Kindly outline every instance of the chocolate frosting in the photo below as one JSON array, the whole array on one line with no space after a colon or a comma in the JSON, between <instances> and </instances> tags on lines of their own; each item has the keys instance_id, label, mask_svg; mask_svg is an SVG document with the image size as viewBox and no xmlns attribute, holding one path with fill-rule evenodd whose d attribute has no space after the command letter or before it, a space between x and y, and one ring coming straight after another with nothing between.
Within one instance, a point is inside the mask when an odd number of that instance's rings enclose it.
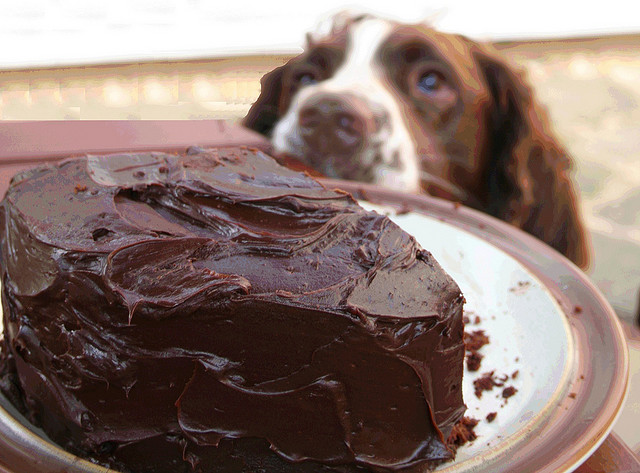
<instances>
[{"instance_id":1,"label":"chocolate frosting","mask_svg":"<svg viewBox=\"0 0 640 473\"><path fill-rule=\"evenodd\" d=\"M127 472L254 472L389 471L419 468L452 458L445 440L464 411L461 387L464 354L461 292L429 253L386 217L361 209L348 193L327 189L306 175L283 168L260 151L237 148L205 150L193 147L183 155L152 153L85 157L27 171L15 177L0 208L2 283L4 319L3 390L18 393L16 402L52 439L74 453Z\"/></svg>"}]
</instances>

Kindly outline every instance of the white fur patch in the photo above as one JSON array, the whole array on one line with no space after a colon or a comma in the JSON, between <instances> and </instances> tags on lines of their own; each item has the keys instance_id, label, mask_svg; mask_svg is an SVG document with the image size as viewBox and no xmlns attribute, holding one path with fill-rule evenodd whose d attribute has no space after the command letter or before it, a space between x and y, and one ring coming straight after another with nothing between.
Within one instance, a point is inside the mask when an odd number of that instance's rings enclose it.
<instances>
[{"instance_id":1,"label":"white fur patch","mask_svg":"<svg viewBox=\"0 0 640 473\"><path fill-rule=\"evenodd\" d=\"M419 167L414 141L405 123L401 108L396 99L388 89L381 66L376 60L376 53L392 31L393 25L387 21L375 18L368 18L353 24L349 32L349 41L344 62L331 78L316 84L305 87L295 95L286 113L274 128L272 139L276 152L287 153L304 158L304 144L298 130L298 113L308 99L318 93L349 94L362 98L375 114L385 117L384 124L376 133L368 139L369 146L353 159L359 159L361 166L374 166L374 183L390 188L416 193L420 190ZM382 157L381 162L374 163L376 157Z\"/></svg>"}]
</instances>

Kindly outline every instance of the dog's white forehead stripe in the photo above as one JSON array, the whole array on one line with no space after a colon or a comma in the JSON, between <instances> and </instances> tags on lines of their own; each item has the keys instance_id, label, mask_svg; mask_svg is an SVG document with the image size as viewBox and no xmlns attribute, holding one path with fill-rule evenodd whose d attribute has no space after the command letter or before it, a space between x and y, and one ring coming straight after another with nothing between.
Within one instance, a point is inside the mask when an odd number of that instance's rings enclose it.
<instances>
[{"instance_id":1,"label":"dog's white forehead stripe","mask_svg":"<svg viewBox=\"0 0 640 473\"><path fill-rule=\"evenodd\" d=\"M371 108L387 111L391 133L384 137L381 149L385 165L379 166L375 174L375 182L384 186L414 192L419 191L419 166L413 141L405 123L402 111L396 98L390 93L387 82L377 56L378 52L393 30L393 23L380 19L373 18L360 21L351 28L345 61L332 78L317 85L319 89L333 91L348 91L365 96ZM400 168L390 165L394 155L399 156Z\"/></svg>"},{"instance_id":2,"label":"dog's white forehead stripe","mask_svg":"<svg viewBox=\"0 0 640 473\"><path fill-rule=\"evenodd\" d=\"M350 32L348 40L348 44L344 62L329 81L336 83L344 83L350 81L355 85L366 85L363 83L367 80L372 81L374 74L375 62L376 54L387 37L391 33L392 25L387 21L379 19L365 19L353 25Z\"/></svg>"}]
</instances>

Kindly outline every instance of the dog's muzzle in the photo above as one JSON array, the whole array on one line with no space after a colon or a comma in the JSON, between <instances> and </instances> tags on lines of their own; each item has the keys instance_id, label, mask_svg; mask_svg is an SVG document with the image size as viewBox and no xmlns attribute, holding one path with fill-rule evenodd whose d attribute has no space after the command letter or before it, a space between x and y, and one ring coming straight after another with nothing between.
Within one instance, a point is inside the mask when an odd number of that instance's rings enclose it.
<instances>
[{"instance_id":1,"label":"dog's muzzle","mask_svg":"<svg viewBox=\"0 0 640 473\"><path fill-rule=\"evenodd\" d=\"M307 147L316 155L348 158L357 154L367 145L367 140L376 130L376 122L370 109L363 100L353 95L337 95L325 93L316 93L307 99L299 112L299 127L300 135Z\"/></svg>"}]
</instances>

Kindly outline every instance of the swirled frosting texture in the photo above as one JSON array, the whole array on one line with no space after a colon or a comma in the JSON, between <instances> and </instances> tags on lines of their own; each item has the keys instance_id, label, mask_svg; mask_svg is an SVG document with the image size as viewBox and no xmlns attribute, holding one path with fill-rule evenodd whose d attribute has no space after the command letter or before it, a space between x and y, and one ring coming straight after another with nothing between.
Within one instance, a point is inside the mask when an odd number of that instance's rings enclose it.
<instances>
[{"instance_id":1,"label":"swirled frosting texture","mask_svg":"<svg viewBox=\"0 0 640 473\"><path fill-rule=\"evenodd\" d=\"M194 148L182 156L156 153L85 157L16 175L0 209L4 318L3 387L12 385L29 417L65 448L100 463L135 472L301 472L421 469L452 456L444 441L465 410L461 392L463 353L462 296L456 284L414 240L384 216L361 209L347 193L329 190L303 174L287 170L262 153L239 148L205 150Z\"/></svg>"}]
</instances>

